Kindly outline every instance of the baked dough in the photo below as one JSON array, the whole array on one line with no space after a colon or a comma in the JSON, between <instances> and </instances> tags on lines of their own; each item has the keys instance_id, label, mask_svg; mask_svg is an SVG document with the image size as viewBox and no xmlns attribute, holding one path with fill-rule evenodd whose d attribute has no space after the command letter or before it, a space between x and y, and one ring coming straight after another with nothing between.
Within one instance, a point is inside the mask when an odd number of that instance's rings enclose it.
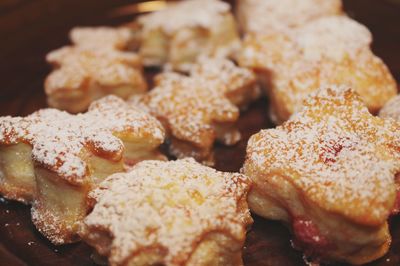
<instances>
[{"instance_id":1,"label":"baked dough","mask_svg":"<svg viewBox=\"0 0 400 266\"><path fill-rule=\"evenodd\" d=\"M214 163L213 154L213 145L216 139L226 145L235 145L240 139L240 134L236 127L236 122L239 115L239 109L245 109L248 104L260 96L260 89L255 75L251 70L236 66L230 59L202 57L190 68L190 77L173 72L165 72L155 77L155 88L147 94L132 97L130 101L133 105L137 105L148 111L162 121L169 134L168 139L170 154L178 158L191 157L210 166Z\"/></svg>"},{"instance_id":2,"label":"baked dough","mask_svg":"<svg viewBox=\"0 0 400 266\"><path fill-rule=\"evenodd\" d=\"M191 69L190 74L191 77L198 77L213 81L220 82L222 86L218 87L223 89L221 91L235 105L242 109L246 108L249 104L260 96L260 88L257 81L256 75L249 69L237 66L231 61L227 59L221 59L205 57L202 57L195 63Z\"/></svg>"},{"instance_id":3,"label":"baked dough","mask_svg":"<svg viewBox=\"0 0 400 266\"><path fill-rule=\"evenodd\" d=\"M164 130L159 122L153 117L127 104L121 99L114 96L108 96L92 103L87 114L72 115L55 109L42 109L26 117L0 117L0 191L4 197L32 204L32 220L38 230L54 244L62 244L78 240L76 223L85 216L88 210L87 193L106 177L116 172L124 171L124 161L131 163L146 159L157 159L161 157L158 148L164 139Z\"/></svg>"},{"instance_id":4,"label":"baked dough","mask_svg":"<svg viewBox=\"0 0 400 266\"><path fill-rule=\"evenodd\" d=\"M242 172L253 180L254 184L249 196L249 205L252 211L265 218L284 221L293 232L295 246L304 250L306 256L332 261L340 261L355 264L363 264L374 260L384 255L388 250L391 240L387 222L389 215L394 212L396 197L395 175L400 173L400 124L392 120L385 120L371 115L361 100L352 90L345 87L329 87L317 91L305 101L303 109L280 126L274 129L263 130L250 138L247 149L246 159Z\"/></svg>"},{"instance_id":5,"label":"baked dough","mask_svg":"<svg viewBox=\"0 0 400 266\"><path fill-rule=\"evenodd\" d=\"M228 265L243 265L241 255L247 229L252 223L246 200L247 194L250 187L250 182L248 178L239 174L227 173L220 172L197 163L192 158L169 162L147 161L137 164L130 172L114 174L101 183L99 187L89 194L94 203L94 209L83 221L80 233L84 241L95 248L99 254L108 257L110 266L123 265L166 265L171 266L185 265L189 266Z\"/></svg>"},{"instance_id":6,"label":"baked dough","mask_svg":"<svg viewBox=\"0 0 400 266\"><path fill-rule=\"evenodd\" d=\"M168 68L180 71L189 71L190 67L200 55L205 55L215 57L229 57L239 48L240 42L236 27L234 18L230 11L230 4L217 0L188 0L172 4L166 9L146 15L140 16L137 21L141 30L141 42L139 53L142 57L145 66L162 66L166 64Z\"/></svg>"},{"instance_id":7,"label":"baked dough","mask_svg":"<svg viewBox=\"0 0 400 266\"><path fill-rule=\"evenodd\" d=\"M147 91L147 85L143 73L142 65L140 57L135 53L121 50L129 46L130 36L130 31L124 28L118 29L99 27L101 28L76 28L72 30L70 36L75 45L73 46L66 46L51 52L47 55L46 59L54 68L45 81L45 89L49 106L67 111L73 113L86 111L91 102L109 94L113 94L125 99L132 95Z\"/></svg>"},{"instance_id":8,"label":"baked dough","mask_svg":"<svg viewBox=\"0 0 400 266\"><path fill-rule=\"evenodd\" d=\"M391 118L399 122L400 122L400 96L398 95L389 100L381 110L380 109L379 115L380 117L385 118Z\"/></svg>"},{"instance_id":9,"label":"baked dough","mask_svg":"<svg viewBox=\"0 0 400 266\"><path fill-rule=\"evenodd\" d=\"M236 11L240 27L243 33L249 33L253 32L264 34L276 32L281 32L289 28L295 28L315 19L327 16L338 15L342 13L342 0L256 0L238 0Z\"/></svg>"},{"instance_id":10,"label":"baked dough","mask_svg":"<svg viewBox=\"0 0 400 266\"><path fill-rule=\"evenodd\" d=\"M129 50L131 46L135 46L134 42L136 42L135 35L130 28L124 27L115 28L113 27L99 26L101 27L76 27L71 30L69 36L72 42L76 46L82 47L86 47L89 49L102 49L106 48L120 50Z\"/></svg>"},{"instance_id":11,"label":"baked dough","mask_svg":"<svg viewBox=\"0 0 400 266\"><path fill-rule=\"evenodd\" d=\"M370 48L372 37L367 28L346 16L333 16L315 20L295 29L280 33L266 34L251 34L245 39L239 61L240 66L249 67L259 74L270 100L270 112L271 118L275 123L279 124L287 120L290 116L301 108L303 100L312 92L321 87L333 84L344 84L354 88L365 102L372 113L377 113L382 106L391 98L396 95L397 89L396 83L385 64L373 54Z\"/></svg>"},{"instance_id":12,"label":"baked dough","mask_svg":"<svg viewBox=\"0 0 400 266\"><path fill-rule=\"evenodd\" d=\"M135 97L131 99L131 104L140 107L156 117L162 122L167 131L169 147L169 153L177 158L192 157L205 164L211 165L214 163L213 152L214 141L218 140L226 145L232 145L236 143L240 140L240 134L236 127L235 123L239 117L239 109L229 101L225 95L226 89L220 81L198 77L189 77L171 72L157 75L155 79L156 87L146 94L142 96Z\"/></svg>"}]
</instances>

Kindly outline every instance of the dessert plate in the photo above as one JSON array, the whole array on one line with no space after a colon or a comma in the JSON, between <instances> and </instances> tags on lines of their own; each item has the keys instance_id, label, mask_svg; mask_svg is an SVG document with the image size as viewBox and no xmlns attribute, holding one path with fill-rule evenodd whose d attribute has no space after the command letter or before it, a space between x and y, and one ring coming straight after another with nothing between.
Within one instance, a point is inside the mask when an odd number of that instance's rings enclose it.
<instances>
[{"instance_id":1,"label":"dessert plate","mask_svg":"<svg viewBox=\"0 0 400 266\"><path fill-rule=\"evenodd\" d=\"M133 2L128 0L108 1L89 0L83 2L63 0L55 1L38 0L32 3L28 1L18 1L8 6L0 4L0 29L6 36L2 42L0 52L0 79L2 86L0 93L0 115L25 115L46 106L43 92L43 79L50 70L43 58L48 51L66 44L67 33L70 28L77 25L114 25L127 22L132 19L127 9L118 9L123 13L111 12L112 8L120 7ZM54 246L38 233L31 221L29 207L0 198L0 265L50 265L69 266L80 265L84 266L93 265L97 258L92 255L92 249L84 243L80 243L62 246ZM398 0L344 0L346 10L350 15L370 28L375 37L374 50L390 68L398 82L400 78L400 29L395 26L400 25L400 4ZM253 216L255 221L247 237L243 255L245 265L281 265L285 266L306 265L301 253L291 247L289 231L279 223ZM266 99L263 98L252 104L244 111L239 120L239 128L243 139L233 147L216 146L216 169L224 171L238 171L243 164L247 139L262 128L273 127L268 118ZM393 239L390 251L382 258L370 264L379 266L400 265L400 216L390 219L390 228ZM146 69L146 77L150 80L158 71L154 69Z\"/></svg>"}]
</instances>

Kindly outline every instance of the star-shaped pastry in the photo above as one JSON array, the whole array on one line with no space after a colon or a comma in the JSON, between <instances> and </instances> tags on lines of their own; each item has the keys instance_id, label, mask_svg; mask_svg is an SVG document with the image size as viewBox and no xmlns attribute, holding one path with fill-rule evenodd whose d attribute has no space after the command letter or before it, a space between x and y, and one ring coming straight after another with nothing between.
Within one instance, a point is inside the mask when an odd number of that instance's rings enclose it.
<instances>
[{"instance_id":1,"label":"star-shaped pastry","mask_svg":"<svg viewBox=\"0 0 400 266\"><path fill-rule=\"evenodd\" d=\"M250 138L247 149L247 157L242 171L253 180L254 186L249 196L249 206L255 213L270 219L282 220L290 226L293 231L296 245L305 250L307 255L322 257L323 259L361 264L377 259L387 252L390 244L390 236L387 223L388 216L394 211L396 196L395 176L400 172L400 125L392 120L385 120L371 115L357 94L346 87L330 87L316 91L305 101L303 109L280 126L274 129L263 130Z\"/></svg>"},{"instance_id":2,"label":"star-shaped pastry","mask_svg":"<svg viewBox=\"0 0 400 266\"><path fill-rule=\"evenodd\" d=\"M231 56L240 47L240 41L233 15L229 4L219 0L189 0L170 5L162 10L141 16L136 21L141 31L141 41L139 52L143 59L144 65L149 66L166 66L178 71L189 71L192 64L195 63L199 56L209 56L222 58Z\"/></svg>"},{"instance_id":3,"label":"star-shaped pastry","mask_svg":"<svg viewBox=\"0 0 400 266\"><path fill-rule=\"evenodd\" d=\"M327 1L321 0L304 0L300 1L296 0L241 0L237 2L236 12L240 28L245 33L249 33L254 32L264 34L274 32L281 32L291 28L298 27L308 22L323 17L343 14L342 1L340 0L331 0Z\"/></svg>"},{"instance_id":4,"label":"star-shaped pastry","mask_svg":"<svg viewBox=\"0 0 400 266\"><path fill-rule=\"evenodd\" d=\"M199 161L209 164L213 164L213 144L217 139L227 145L234 145L240 138L240 134L235 127L235 123L238 119L239 115L239 109L234 105L230 101L225 95L226 89L222 83L216 80L201 78L203 77L189 77L174 73L163 73L155 78L156 87L145 95L133 98L132 104L141 106L162 121L169 135L169 149L171 154L179 158L188 157L193 157Z\"/></svg>"},{"instance_id":5,"label":"star-shaped pastry","mask_svg":"<svg viewBox=\"0 0 400 266\"><path fill-rule=\"evenodd\" d=\"M125 99L132 95L147 91L147 85L143 75L143 71L140 57L136 53L119 50L126 46L128 41L127 29L97 28L72 29L71 37L75 44L74 46L67 46L51 52L47 55L46 59L50 64L54 66L54 70L47 77L45 83L45 89L48 99L48 104L53 107L74 113L86 111L91 102L109 94L113 94Z\"/></svg>"},{"instance_id":6,"label":"star-shaped pastry","mask_svg":"<svg viewBox=\"0 0 400 266\"><path fill-rule=\"evenodd\" d=\"M124 161L131 163L145 159L160 158L158 148L164 139L164 130L162 126L154 117L127 104L121 99L115 96L108 96L91 104L88 113L73 115L54 109L42 109L26 117L0 117L0 142L1 146L0 155L1 160L0 169L2 176L0 184L0 191L5 197L33 204L32 211L32 220L39 230L55 244L61 244L75 240L76 227L74 224L85 215L87 210L86 197L89 190L96 186L99 182L110 174L124 170Z\"/></svg>"},{"instance_id":7,"label":"star-shaped pastry","mask_svg":"<svg viewBox=\"0 0 400 266\"><path fill-rule=\"evenodd\" d=\"M239 58L239 65L249 67L256 71L263 82L270 101L270 115L272 120L278 124L284 122L293 114L301 109L303 101L311 93L322 87L332 84L343 84L355 89L372 113L377 113L386 102L397 93L397 84L383 61L372 53L370 46L372 39L371 33L366 27L345 16L330 16L311 21L299 27L281 32L276 32L268 34L249 34L244 41L243 48Z\"/></svg>"},{"instance_id":8,"label":"star-shaped pastry","mask_svg":"<svg viewBox=\"0 0 400 266\"><path fill-rule=\"evenodd\" d=\"M245 108L248 104L256 99L260 96L260 89L258 85L256 75L249 69L237 66L231 61L227 59L221 59L205 57L202 57L195 63L191 69L190 74L191 77L198 77L203 78L221 83L221 91L232 103L241 108Z\"/></svg>"},{"instance_id":9,"label":"star-shaped pastry","mask_svg":"<svg viewBox=\"0 0 400 266\"><path fill-rule=\"evenodd\" d=\"M84 219L80 233L83 239L90 245L96 248L99 254L108 257L110 265L202 265L243 265L241 255L247 228L252 222L246 201L247 193L250 187L250 180L246 177L237 173L223 173L202 165L191 159L166 162L154 161L145 161L135 165L131 171L127 173L114 174L101 183L99 187L89 194L95 203L93 211Z\"/></svg>"}]
</instances>

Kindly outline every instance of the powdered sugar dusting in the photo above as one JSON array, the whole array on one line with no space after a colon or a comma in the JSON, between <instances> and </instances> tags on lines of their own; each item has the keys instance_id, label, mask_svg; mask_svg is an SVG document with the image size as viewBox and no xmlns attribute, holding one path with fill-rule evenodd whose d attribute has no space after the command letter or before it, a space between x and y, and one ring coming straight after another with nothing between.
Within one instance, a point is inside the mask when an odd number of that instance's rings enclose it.
<instances>
[{"instance_id":1,"label":"powdered sugar dusting","mask_svg":"<svg viewBox=\"0 0 400 266\"><path fill-rule=\"evenodd\" d=\"M84 90L93 85L111 88L121 86L129 86L139 92L145 91L147 87L142 72L141 61L138 55L134 53L102 48L93 49L86 47L80 47L63 47L48 54L46 58L48 62L56 66L56 70L51 73L47 78L45 84L45 89L47 94L51 94L58 91L69 90Z\"/></svg>"},{"instance_id":2,"label":"powdered sugar dusting","mask_svg":"<svg viewBox=\"0 0 400 266\"><path fill-rule=\"evenodd\" d=\"M121 28L108 27L102 26L104 27L77 27L73 28L70 32L70 38L72 42L76 45L93 49L108 47L108 48L121 50L127 48L128 44L132 41L133 37L129 28L119 27Z\"/></svg>"},{"instance_id":3,"label":"powdered sugar dusting","mask_svg":"<svg viewBox=\"0 0 400 266\"><path fill-rule=\"evenodd\" d=\"M292 113L296 112L301 108L303 100L312 92L319 88L333 84L344 84L355 89L366 103L370 111L375 113L383 106L385 102L396 94L396 84L388 69L382 61L373 54L370 48L371 36L367 28L346 17L340 16L334 16L317 19L297 28L280 33L265 35L256 34L250 35L245 39L243 51L239 59L240 65L263 71L268 87L268 93L272 102L273 110L278 123L287 120Z\"/></svg>"},{"instance_id":4,"label":"powdered sugar dusting","mask_svg":"<svg viewBox=\"0 0 400 266\"><path fill-rule=\"evenodd\" d=\"M354 221L362 223L368 222L379 225L385 221L392 210L396 194L395 183L395 175L400 172L400 125L391 120L385 120L372 116L352 90L345 87L332 87L319 90L306 101L302 110L285 123L275 129L264 130L250 138L247 150L247 160L244 167L246 173L250 173L252 168L261 173L267 178L277 173L283 175L305 195L306 199L311 201L327 211L338 213Z\"/></svg>"},{"instance_id":5,"label":"powdered sugar dusting","mask_svg":"<svg viewBox=\"0 0 400 266\"><path fill-rule=\"evenodd\" d=\"M220 23L222 17L221 15L230 11L230 6L222 1L216 0L187 0L176 4L172 4L167 8L163 10L139 17L138 21L143 27L143 31L149 31L155 29L161 29L168 34L172 33L180 29L194 27L201 27L206 29L210 29Z\"/></svg>"},{"instance_id":6,"label":"powdered sugar dusting","mask_svg":"<svg viewBox=\"0 0 400 266\"><path fill-rule=\"evenodd\" d=\"M110 265L121 265L127 262L128 258L147 248L157 247L165 251L162 260L156 262L165 265L184 265L197 245L207 233L218 231L242 243L245 238L246 228L251 222L251 218L245 202L250 183L249 179L239 174L223 173L196 163L193 159L185 159L176 161L165 162L155 161L145 161L138 164L128 173L114 174L104 181L90 194L97 202L92 213L87 216L83 223L81 235L87 241L91 239L91 234L104 233L112 238L111 247L102 246L101 250L109 250L104 255L109 256Z\"/></svg>"},{"instance_id":7,"label":"powdered sugar dusting","mask_svg":"<svg viewBox=\"0 0 400 266\"><path fill-rule=\"evenodd\" d=\"M224 94L225 89L220 87L222 83L198 77L188 77L173 73L166 73L158 76L157 86L147 94L137 99L136 103L147 109L155 116L167 121L172 134L177 138L190 142L199 147L211 146L215 139L216 135L215 131L212 127L214 123L224 123L234 122L238 119L239 113L238 108L229 101Z\"/></svg>"},{"instance_id":8,"label":"powdered sugar dusting","mask_svg":"<svg viewBox=\"0 0 400 266\"><path fill-rule=\"evenodd\" d=\"M248 94L252 96L248 96L253 99L259 96L258 88L257 87L255 74L249 69L236 66L231 60L203 57L198 60L198 61L191 69L190 73L192 77L201 77L210 80L214 80L221 83L224 91L221 91L235 104L243 104L239 101L238 103L235 98L246 99ZM247 88L244 91L243 88Z\"/></svg>"},{"instance_id":9,"label":"powdered sugar dusting","mask_svg":"<svg viewBox=\"0 0 400 266\"><path fill-rule=\"evenodd\" d=\"M340 60L347 54L351 56L353 55L362 49L369 49L370 45L372 42L372 36L369 30L363 25L345 16L333 16L329 17L325 17L306 24L302 27L298 28L294 34L295 42L300 47L305 58L311 60L318 60L324 57L332 57L336 60Z\"/></svg>"},{"instance_id":10,"label":"powdered sugar dusting","mask_svg":"<svg viewBox=\"0 0 400 266\"><path fill-rule=\"evenodd\" d=\"M279 32L286 29L299 26L307 22L325 16L342 14L342 4L341 0L267 0L240 0L238 3L238 18L243 31L248 32L255 32L264 33Z\"/></svg>"},{"instance_id":11,"label":"powdered sugar dusting","mask_svg":"<svg viewBox=\"0 0 400 266\"><path fill-rule=\"evenodd\" d=\"M394 119L399 122L400 122L400 97L399 95L397 96L392 98L381 110L379 114L380 117L385 118L390 118Z\"/></svg>"},{"instance_id":12,"label":"powdered sugar dusting","mask_svg":"<svg viewBox=\"0 0 400 266\"><path fill-rule=\"evenodd\" d=\"M13 144L24 142L33 146L32 156L35 162L45 166L70 182L78 184L85 182L85 178L88 174L84 153L90 151L105 155L111 159L121 158L124 146L121 140L113 135L126 134L127 137L142 138L152 138L154 143L163 143L164 133L162 126L156 119L141 111L127 104L119 98L114 96L108 96L93 103L90 107L88 113L73 115L54 109L42 109L24 118L16 118L6 117L0 118L0 144Z\"/></svg>"}]
</instances>

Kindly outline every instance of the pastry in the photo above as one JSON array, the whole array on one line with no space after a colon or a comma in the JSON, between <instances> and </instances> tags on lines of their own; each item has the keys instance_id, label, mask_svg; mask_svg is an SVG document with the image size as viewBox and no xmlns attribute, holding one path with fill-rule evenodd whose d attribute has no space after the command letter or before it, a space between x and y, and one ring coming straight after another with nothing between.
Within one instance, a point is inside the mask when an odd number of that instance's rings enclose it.
<instances>
[{"instance_id":1,"label":"pastry","mask_svg":"<svg viewBox=\"0 0 400 266\"><path fill-rule=\"evenodd\" d=\"M189 0L174 4L163 10L139 17L137 21L141 30L141 45L138 53L142 56L144 65L149 66L162 66L168 63L168 67L180 71L188 71L192 63L194 63L199 55L204 55L216 57L224 57L231 56L233 52L237 49L240 43L236 27L234 18L231 13L229 4L218 0Z\"/></svg>"},{"instance_id":2,"label":"pastry","mask_svg":"<svg viewBox=\"0 0 400 266\"><path fill-rule=\"evenodd\" d=\"M312 92L322 86L333 84L344 84L354 88L365 102L372 113L377 113L387 100L394 96L397 91L396 83L385 64L371 52L370 45L372 38L367 28L344 16L334 16L315 20L295 29L281 33L268 34L264 35L258 34L249 34L245 40L239 60L241 66L249 67L256 71L262 81L270 100L270 114L273 121L278 124L286 120L301 108L303 100Z\"/></svg>"},{"instance_id":3,"label":"pastry","mask_svg":"<svg viewBox=\"0 0 400 266\"><path fill-rule=\"evenodd\" d=\"M355 264L363 264L374 260L384 255L388 250L391 240L387 222L388 217L395 211L396 191L395 176L400 173L400 125L392 120L385 120L371 115L361 100L352 90L345 87L329 87L315 92L305 101L303 109L280 126L274 129L263 130L250 138L247 149L246 161L241 171L255 182L249 195L249 205L252 211L265 218L283 221L293 232L295 246L304 250L306 256L329 261L340 261Z\"/></svg>"},{"instance_id":4,"label":"pastry","mask_svg":"<svg viewBox=\"0 0 400 266\"><path fill-rule=\"evenodd\" d=\"M116 172L124 171L124 161L131 163L146 159L160 158L158 148L164 139L164 131L160 123L153 117L127 104L121 99L114 96L108 96L91 104L88 112L84 114L73 115L54 109L42 109L26 117L2 117L0 121L0 192L7 198L21 201L27 203L32 203L32 220L39 231L55 244L62 244L77 240L76 229L76 222L83 218L88 210L87 201L87 193L106 177Z\"/></svg>"},{"instance_id":5,"label":"pastry","mask_svg":"<svg viewBox=\"0 0 400 266\"><path fill-rule=\"evenodd\" d=\"M108 257L110 266L123 265L194 265L198 266L207 265L243 265L241 255L247 229L252 223L246 200L247 195L250 185L249 179L243 175L237 174L220 172L197 163L192 158L169 162L147 161L137 164L130 172L114 174L101 183L99 187L90 193L95 208L83 221L80 232L82 239L95 248L99 254Z\"/></svg>"},{"instance_id":6,"label":"pastry","mask_svg":"<svg viewBox=\"0 0 400 266\"><path fill-rule=\"evenodd\" d=\"M387 102L384 107L380 110L379 115L379 116L383 118L388 119L390 118L395 120L400 123L400 96L398 95L397 95ZM398 214L400 211L400 174L398 174L396 180L398 194L397 199L395 210L394 209L393 214Z\"/></svg>"},{"instance_id":7,"label":"pastry","mask_svg":"<svg viewBox=\"0 0 400 266\"><path fill-rule=\"evenodd\" d=\"M199 77L220 82L225 91L222 91L231 102L242 109L260 96L260 89L255 74L250 70L236 66L232 61L225 59L221 59L202 57L195 63L191 69L190 73L191 77Z\"/></svg>"},{"instance_id":8,"label":"pastry","mask_svg":"<svg viewBox=\"0 0 400 266\"><path fill-rule=\"evenodd\" d=\"M71 30L69 35L71 40L74 45L82 47L86 47L90 49L102 49L106 48L120 50L129 50L130 46L136 41L134 33L128 28L122 27L118 28L102 26L100 27L76 27Z\"/></svg>"},{"instance_id":9,"label":"pastry","mask_svg":"<svg viewBox=\"0 0 400 266\"><path fill-rule=\"evenodd\" d=\"M400 98L399 94L388 101L380 111L379 114L380 117L385 118L391 118L399 122L400 122Z\"/></svg>"},{"instance_id":10,"label":"pastry","mask_svg":"<svg viewBox=\"0 0 400 266\"><path fill-rule=\"evenodd\" d=\"M76 45L63 47L48 54L46 59L54 68L45 81L45 89L49 106L67 111L73 113L86 111L91 102L109 94L113 94L125 99L134 94L142 93L147 90L147 85L143 75L141 60L136 53L119 50L128 45L128 36L125 36L130 32L101 28L97 29L78 28L71 31L71 38Z\"/></svg>"},{"instance_id":11,"label":"pastry","mask_svg":"<svg viewBox=\"0 0 400 266\"><path fill-rule=\"evenodd\" d=\"M327 16L342 14L342 4L341 0L266 0L239 0L237 4L236 12L240 27L243 33L248 33L255 32L265 34L284 31L289 28L295 28L315 19Z\"/></svg>"},{"instance_id":12,"label":"pastry","mask_svg":"<svg viewBox=\"0 0 400 266\"><path fill-rule=\"evenodd\" d=\"M229 101L225 94L226 89L221 82L215 80L198 77L189 77L170 72L158 75L155 79L156 87L146 94L142 96L135 97L131 100L131 104L139 106L158 118L163 123L168 135L169 150L170 154L178 158L193 157L197 160L206 164L213 164L213 145L216 139L228 146L237 143L240 139L240 133L236 128L235 123L238 119L239 115L239 109Z\"/></svg>"}]
</instances>

